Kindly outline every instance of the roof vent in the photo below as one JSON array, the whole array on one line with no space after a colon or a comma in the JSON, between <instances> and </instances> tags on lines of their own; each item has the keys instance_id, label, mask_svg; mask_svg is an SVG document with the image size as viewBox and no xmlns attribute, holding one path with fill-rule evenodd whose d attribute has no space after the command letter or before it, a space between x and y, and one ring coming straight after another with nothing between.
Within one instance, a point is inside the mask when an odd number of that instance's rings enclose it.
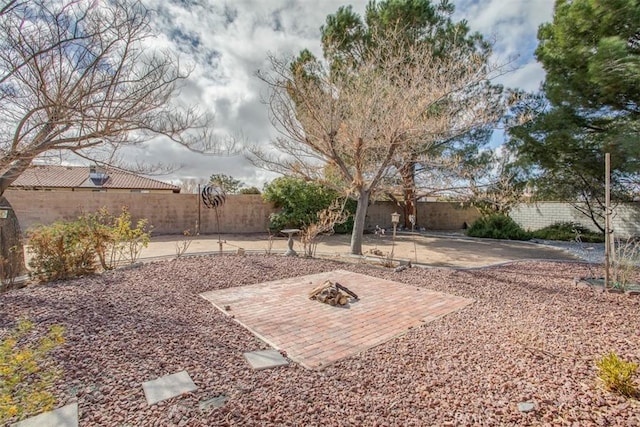
<instances>
[{"instance_id":1,"label":"roof vent","mask_svg":"<svg viewBox=\"0 0 640 427\"><path fill-rule=\"evenodd\" d=\"M89 168L89 177L94 185L98 186L102 186L108 179L108 175L105 168L101 166L97 165L91 165Z\"/></svg>"}]
</instances>

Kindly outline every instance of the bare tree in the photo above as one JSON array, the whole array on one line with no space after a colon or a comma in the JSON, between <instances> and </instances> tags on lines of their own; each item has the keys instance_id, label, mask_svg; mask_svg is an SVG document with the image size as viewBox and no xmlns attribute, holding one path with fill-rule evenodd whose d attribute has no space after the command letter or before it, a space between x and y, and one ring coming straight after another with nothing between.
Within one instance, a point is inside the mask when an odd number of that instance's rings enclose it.
<instances>
[{"instance_id":1,"label":"bare tree","mask_svg":"<svg viewBox=\"0 0 640 427\"><path fill-rule=\"evenodd\" d=\"M212 150L214 145L210 129L210 117L191 107L179 108L174 101L179 89L179 84L190 73L171 52L150 49L150 12L137 0L117 0L102 2L87 0L36 0L25 2L11 1L0 9L0 109L3 113L0 129L0 196L36 157L58 150L69 151L88 159L105 161L104 151L112 152L123 147L139 144L159 135L166 136L158 140L165 143L169 140L198 151Z\"/></svg>"},{"instance_id":2,"label":"bare tree","mask_svg":"<svg viewBox=\"0 0 640 427\"><path fill-rule=\"evenodd\" d=\"M17 274L25 270L18 220L3 193L35 159L48 155L72 152L83 158L113 165L119 158L117 152L120 148L137 145L158 136L157 143L175 142L195 151L215 153L218 146L212 135L209 116L192 107L181 107L176 100L182 82L190 72L171 52L153 49L151 41L150 12L137 0L96 1L92 0L10 0L0 3L0 109L2 116L0 123L0 205L8 214L7 219L0 219L0 261L12 264L9 270Z\"/></svg>"},{"instance_id":3,"label":"bare tree","mask_svg":"<svg viewBox=\"0 0 640 427\"><path fill-rule=\"evenodd\" d=\"M445 57L434 54L432 47L425 44L410 46L401 52L394 48L393 34L385 32L384 37L373 35L372 52L355 66L346 70L318 60L307 52L296 61L290 62L271 57L272 71L258 74L271 88L269 104L273 124L281 133L272 143L282 155L257 148L252 149L252 158L255 164L281 173L298 175L332 185L358 201L351 243L352 254L362 254L362 238L367 207L372 194L382 182L398 172L396 164L416 151L429 152L429 146L458 134L471 127L495 120L488 105L491 100L483 96L488 80L501 71L500 67L490 65L481 55L455 48ZM324 180L327 165L338 176L333 179Z\"/></svg>"}]
</instances>

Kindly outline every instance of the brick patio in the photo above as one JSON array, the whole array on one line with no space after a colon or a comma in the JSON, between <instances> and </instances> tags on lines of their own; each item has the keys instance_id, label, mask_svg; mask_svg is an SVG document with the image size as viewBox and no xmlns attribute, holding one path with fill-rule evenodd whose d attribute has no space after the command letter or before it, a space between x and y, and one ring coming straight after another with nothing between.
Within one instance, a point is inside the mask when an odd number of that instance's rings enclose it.
<instances>
[{"instance_id":1,"label":"brick patio","mask_svg":"<svg viewBox=\"0 0 640 427\"><path fill-rule=\"evenodd\" d=\"M272 347L286 351L289 358L309 369L320 369L343 358L351 356L406 333L409 329L438 318L470 304L473 300L392 281L341 270L207 292L200 295L227 315L233 315L234 319ZM308 299L308 292L327 279L346 286L361 298L345 308L331 306Z\"/></svg>"}]
</instances>

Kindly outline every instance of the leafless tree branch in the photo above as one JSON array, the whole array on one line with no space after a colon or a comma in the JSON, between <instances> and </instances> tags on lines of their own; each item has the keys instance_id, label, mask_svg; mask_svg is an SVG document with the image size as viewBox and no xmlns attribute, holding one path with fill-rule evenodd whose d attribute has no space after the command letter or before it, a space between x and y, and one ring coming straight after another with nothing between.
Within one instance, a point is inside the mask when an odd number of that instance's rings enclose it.
<instances>
[{"instance_id":1,"label":"leafless tree branch","mask_svg":"<svg viewBox=\"0 0 640 427\"><path fill-rule=\"evenodd\" d=\"M137 0L119 0L101 2L86 0L68 0L62 3L54 0L36 0L28 2L11 1L0 9L0 108L4 117L0 125L0 195L36 157L51 150L67 150L88 158L92 157L92 148L105 144L117 149L147 141L174 142L196 152L221 153L220 142L211 130L212 117L194 107L180 108L175 103L181 84L190 72L172 52L153 50L148 42L152 34L150 27L150 12ZM166 138L155 139L159 134Z\"/></svg>"}]
</instances>

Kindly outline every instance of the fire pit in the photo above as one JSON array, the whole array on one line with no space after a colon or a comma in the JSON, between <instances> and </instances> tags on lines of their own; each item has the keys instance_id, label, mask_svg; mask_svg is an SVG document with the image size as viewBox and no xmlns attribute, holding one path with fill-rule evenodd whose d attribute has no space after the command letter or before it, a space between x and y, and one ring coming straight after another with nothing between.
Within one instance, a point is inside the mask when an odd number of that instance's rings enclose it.
<instances>
[{"instance_id":1,"label":"fire pit","mask_svg":"<svg viewBox=\"0 0 640 427\"><path fill-rule=\"evenodd\" d=\"M356 301L359 299L357 295L346 287L336 282L327 280L312 290L309 295L309 299L318 301L333 306L344 306L351 302Z\"/></svg>"}]
</instances>

